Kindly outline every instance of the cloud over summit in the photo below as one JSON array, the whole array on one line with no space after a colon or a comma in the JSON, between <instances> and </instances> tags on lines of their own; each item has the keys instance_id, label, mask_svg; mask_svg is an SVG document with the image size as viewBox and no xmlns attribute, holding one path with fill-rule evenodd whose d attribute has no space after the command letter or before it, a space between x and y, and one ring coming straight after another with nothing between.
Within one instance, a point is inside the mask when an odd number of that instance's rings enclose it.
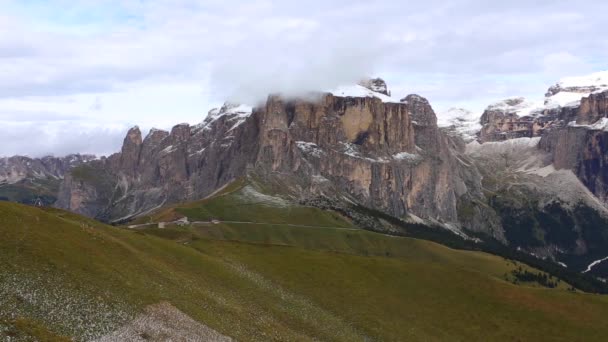
<instances>
[{"instance_id":1,"label":"cloud over summit","mask_svg":"<svg viewBox=\"0 0 608 342\"><path fill-rule=\"evenodd\" d=\"M428 97L437 109L454 105L477 109L494 100L513 95L538 96L560 77L608 68L608 42L603 35L608 3L599 0L576 3L564 1L515 1L498 3L477 0L443 1L308 1L221 1L167 0L79 1L55 0L30 2L0 0L3 12L0 16L0 123L14 126L17 113L19 120L40 128L40 141L52 142L57 133L58 118L77 131L86 125L98 127L94 146L77 139L69 139L69 146L52 148L58 153L95 150L104 153L115 148L114 135L108 128L119 130L136 123L142 126L168 128L173 122L200 122L209 109L228 99L249 103L264 98L267 93L279 91L288 94L331 88L344 83L352 83L364 76L382 76L397 96L414 92ZM15 135L0 136L0 155L16 153L38 155L50 151Z\"/></svg>"}]
</instances>

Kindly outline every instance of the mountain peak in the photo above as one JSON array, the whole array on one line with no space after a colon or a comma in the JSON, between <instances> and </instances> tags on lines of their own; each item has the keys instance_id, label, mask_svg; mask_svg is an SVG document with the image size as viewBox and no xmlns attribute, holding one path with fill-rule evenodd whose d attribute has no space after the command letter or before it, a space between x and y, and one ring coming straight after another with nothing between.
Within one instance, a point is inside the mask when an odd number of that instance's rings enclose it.
<instances>
[{"instance_id":1,"label":"mountain peak","mask_svg":"<svg viewBox=\"0 0 608 342\"><path fill-rule=\"evenodd\" d=\"M130 143L136 145L140 145L142 141L142 136L140 128L137 126L133 126L133 127L129 129L125 138L125 144Z\"/></svg>"},{"instance_id":2,"label":"mountain peak","mask_svg":"<svg viewBox=\"0 0 608 342\"><path fill-rule=\"evenodd\" d=\"M383 94L389 96L390 96L390 92L388 90L386 82L383 79L379 78L368 78L361 80L358 84L372 91Z\"/></svg>"},{"instance_id":3,"label":"mountain peak","mask_svg":"<svg viewBox=\"0 0 608 342\"><path fill-rule=\"evenodd\" d=\"M377 98L386 103L398 103L402 102L397 99L383 93L375 91L367 87L357 84L358 85L345 86L341 86L328 92L335 96L340 97L362 97L360 98L368 97L372 97Z\"/></svg>"},{"instance_id":4,"label":"mountain peak","mask_svg":"<svg viewBox=\"0 0 608 342\"><path fill-rule=\"evenodd\" d=\"M468 143L477 139L477 135L482 126L479 122L479 115L467 109L452 107L445 111L438 114L438 126L443 128L450 134L462 137L465 142Z\"/></svg>"},{"instance_id":5,"label":"mountain peak","mask_svg":"<svg viewBox=\"0 0 608 342\"><path fill-rule=\"evenodd\" d=\"M485 112L497 112L503 115L512 115L525 116L530 115L533 111L542 107L542 102L537 102L531 101L523 97L511 97L491 104L486 108Z\"/></svg>"},{"instance_id":6,"label":"mountain peak","mask_svg":"<svg viewBox=\"0 0 608 342\"><path fill-rule=\"evenodd\" d=\"M588 75L562 78L554 85L550 87L545 95L545 106L552 107L558 107L556 106L567 107L578 106L582 98L588 96L593 93L608 90L608 71L600 71Z\"/></svg>"}]
</instances>

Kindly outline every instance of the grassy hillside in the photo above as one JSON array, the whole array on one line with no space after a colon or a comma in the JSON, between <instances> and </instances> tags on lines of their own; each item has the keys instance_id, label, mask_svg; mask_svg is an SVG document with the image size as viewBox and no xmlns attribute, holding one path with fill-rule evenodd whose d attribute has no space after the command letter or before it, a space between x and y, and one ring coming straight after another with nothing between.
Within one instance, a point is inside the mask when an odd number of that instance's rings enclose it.
<instances>
[{"instance_id":1,"label":"grassy hillside","mask_svg":"<svg viewBox=\"0 0 608 342\"><path fill-rule=\"evenodd\" d=\"M241 179L232 183L217 194L209 198L199 201L171 206L160 210L149 216L139 218L132 224L140 224L154 222L172 221L182 217L187 217L191 221L209 221L213 219L234 221L279 224L292 224L334 227L350 227L354 226L336 213L303 206L294 206L280 198L262 194L253 186Z\"/></svg>"},{"instance_id":2,"label":"grassy hillside","mask_svg":"<svg viewBox=\"0 0 608 342\"><path fill-rule=\"evenodd\" d=\"M291 226L293 216L287 215L277 224L228 223L134 230L112 227L63 211L30 207L11 203L0 203L0 339L62 340L67 336L88 339L113 330L127 322L149 305L167 301L195 319L226 335L242 340L331 340L352 341L375 340L603 340L608 331L603 319L608 313L608 297L567 291L565 284L556 289L541 288L532 283L515 285L504 277L521 265L484 253L453 250L427 241L383 235L356 229L347 221L332 213L320 215L318 225L313 218L322 212L312 208L297 209L310 211L309 225L325 226L321 228ZM258 211L291 209L282 206L272 207L266 202L257 204Z\"/></svg>"},{"instance_id":3,"label":"grassy hillside","mask_svg":"<svg viewBox=\"0 0 608 342\"><path fill-rule=\"evenodd\" d=\"M475 242L463 239L443 228L405 222L382 212L356 205L331 203L322 199L313 201L313 205L334 210L322 210L311 206L295 205L280 198L267 195L269 193L282 193L277 188L271 189L252 178L235 181L210 198L195 202L179 204L160 209L148 216L139 218L134 224L151 224L161 222L169 222L186 217L191 221L199 221L198 226L215 219L221 221L221 229L199 229L198 233L210 238L254 242L272 242L280 236L287 240L286 232L302 235L302 229L287 229L296 226L300 228L320 227L327 228L354 228L356 223L367 230L431 241L453 248L465 250L481 251L531 265L565 281L586 292L608 294L608 285L590 276L582 274L568 262L568 269L549 260L544 260L507 246L483 234L478 235L483 241ZM332 251L343 242L330 238L331 230L319 229L312 237L318 237L312 245L329 247ZM294 246L311 246L310 235ZM555 279L537 279L546 285L553 284ZM368 249L372 242L364 240L361 245ZM292 241L279 241L279 243L290 245ZM524 275L519 280L525 280L531 277ZM164 232L170 235L176 232Z\"/></svg>"}]
</instances>

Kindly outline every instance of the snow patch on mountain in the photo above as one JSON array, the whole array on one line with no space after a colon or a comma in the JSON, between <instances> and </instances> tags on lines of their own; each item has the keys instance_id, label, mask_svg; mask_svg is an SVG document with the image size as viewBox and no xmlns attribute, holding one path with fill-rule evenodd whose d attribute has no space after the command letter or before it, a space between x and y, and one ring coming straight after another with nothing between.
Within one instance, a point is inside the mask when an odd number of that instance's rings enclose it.
<instances>
[{"instance_id":1,"label":"snow patch on mountain","mask_svg":"<svg viewBox=\"0 0 608 342\"><path fill-rule=\"evenodd\" d=\"M541 137L527 138L518 138L497 142L488 142L481 144L475 141L468 144L466 148L466 153L471 154L481 152L488 154L488 153L496 155L503 153L510 152L517 152L523 149L536 148L540 141Z\"/></svg>"},{"instance_id":2,"label":"snow patch on mountain","mask_svg":"<svg viewBox=\"0 0 608 342\"><path fill-rule=\"evenodd\" d=\"M474 112L461 108L451 108L446 111L442 112L437 115L437 122L439 127L445 129L452 134L461 136L467 143L476 140L478 133L482 127L480 123L480 115L474 113Z\"/></svg>"},{"instance_id":3,"label":"snow patch on mountain","mask_svg":"<svg viewBox=\"0 0 608 342\"><path fill-rule=\"evenodd\" d=\"M551 107L560 106L562 107L577 106L582 98L588 96L593 93L600 92L608 90L608 71L601 71L587 75L563 78L558 82L549 88L545 98L545 106Z\"/></svg>"},{"instance_id":4,"label":"snow patch on mountain","mask_svg":"<svg viewBox=\"0 0 608 342\"><path fill-rule=\"evenodd\" d=\"M584 125L576 124L576 121L573 121L568 124L569 127L580 127L592 130L599 130L608 131L608 118L602 118L593 124L589 125Z\"/></svg>"},{"instance_id":5,"label":"snow patch on mountain","mask_svg":"<svg viewBox=\"0 0 608 342\"><path fill-rule=\"evenodd\" d=\"M491 111L501 111L505 113L512 114L516 114L521 117L526 116L534 115L538 113L545 104L541 101L532 101L527 99L523 97L514 97L512 98L508 98L494 103L488 106L486 110Z\"/></svg>"},{"instance_id":6,"label":"snow patch on mountain","mask_svg":"<svg viewBox=\"0 0 608 342\"><path fill-rule=\"evenodd\" d=\"M349 86L341 86L328 92L335 96L340 97L357 97L361 98L368 97L372 97L380 99L383 103L402 103L400 100L372 90L360 85L351 85Z\"/></svg>"},{"instance_id":7,"label":"snow patch on mountain","mask_svg":"<svg viewBox=\"0 0 608 342\"><path fill-rule=\"evenodd\" d=\"M170 145L168 146L161 151L161 153L168 154L169 154L177 150L177 148L172 145Z\"/></svg>"},{"instance_id":8,"label":"snow patch on mountain","mask_svg":"<svg viewBox=\"0 0 608 342\"><path fill-rule=\"evenodd\" d=\"M542 100L531 100L521 97L514 97L505 99L492 104L487 107L486 111L498 111L507 114L515 114L519 117L529 116L536 117L540 115L545 111L555 109L562 107L575 107L580 105L582 98L587 97L592 94L602 92L608 90L608 71L603 71L584 76L563 78L554 85L550 87Z\"/></svg>"},{"instance_id":9,"label":"snow patch on mountain","mask_svg":"<svg viewBox=\"0 0 608 342\"><path fill-rule=\"evenodd\" d=\"M586 270L581 273L586 273L592 270L592 268L601 263L607 260L608 260L608 257L605 257L605 258L593 261L591 264L589 264Z\"/></svg>"},{"instance_id":10,"label":"snow patch on mountain","mask_svg":"<svg viewBox=\"0 0 608 342\"><path fill-rule=\"evenodd\" d=\"M211 109L203 122L192 127L192 132L201 132L204 130L211 130L211 124L223 117L227 117L227 121L235 121L227 132L231 132L246 121L248 117L250 117L253 112L253 106L242 104L236 104L227 102L220 108Z\"/></svg>"},{"instance_id":11,"label":"snow patch on mountain","mask_svg":"<svg viewBox=\"0 0 608 342\"><path fill-rule=\"evenodd\" d=\"M392 157L397 160L403 160L412 162L419 161L422 157L419 155L406 152L401 152L394 154Z\"/></svg>"},{"instance_id":12,"label":"snow patch on mountain","mask_svg":"<svg viewBox=\"0 0 608 342\"><path fill-rule=\"evenodd\" d=\"M589 86L606 87L608 88L608 70L593 73L588 75L562 78L557 84L563 88L568 87L585 87Z\"/></svg>"},{"instance_id":13,"label":"snow patch on mountain","mask_svg":"<svg viewBox=\"0 0 608 342\"><path fill-rule=\"evenodd\" d=\"M322 156L322 155L326 153L317 145L315 143L302 141L296 141L297 146L303 153L312 155L313 156L318 158Z\"/></svg>"},{"instance_id":14,"label":"snow patch on mountain","mask_svg":"<svg viewBox=\"0 0 608 342\"><path fill-rule=\"evenodd\" d=\"M552 163L551 164L543 167L538 167L526 169L520 169L519 171L525 172L529 174L532 174L537 175L543 177L543 178L548 176L557 171L556 170Z\"/></svg>"},{"instance_id":15,"label":"snow patch on mountain","mask_svg":"<svg viewBox=\"0 0 608 342\"><path fill-rule=\"evenodd\" d=\"M569 107L575 107L579 105L583 97L587 96L592 93L583 94L576 92L567 92L563 91L554 95L546 97L544 103L544 108Z\"/></svg>"},{"instance_id":16,"label":"snow patch on mountain","mask_svg":"<svg viewBox=\"0 0 608 342\"><path fill-rule=\"evenodd\" d=\"M280 197L273 196L262 193L252 186L247 184L237 195L237 196L246 202L250 202L267 206L284 208L290 206L290 202Z\"/></svg>"}]
</instances>

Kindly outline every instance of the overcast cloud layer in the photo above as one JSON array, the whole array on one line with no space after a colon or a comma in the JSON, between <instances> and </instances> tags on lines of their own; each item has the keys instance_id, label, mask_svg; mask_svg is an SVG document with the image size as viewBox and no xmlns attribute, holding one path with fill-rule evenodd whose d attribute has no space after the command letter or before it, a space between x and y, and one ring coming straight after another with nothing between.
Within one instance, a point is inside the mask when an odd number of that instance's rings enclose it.
<instances>
[{"instance_id":1,"label":"overcast cloud layer","mask_svg":"<svg viewBox=\"0 0 608 342\"><path fill-rule=\"evenodd\" d=\"M480 111L490 102L514 95L541 97L547 87L562 77L608 69L608 40L605 35L605 14L608 10L606 1L526 1L494 2L473 0L447 1L307 1L161 0L139 1L0 0L0 155L25 154L35 156L76 152L106 154L118 150L127 127L137 124L145 130L151 127L168 128L180 122L198 123L204 118L208 110L227 99L255 104L271 92L297 93L303 91L330 88L355 81L366 75L383 76L396 96L418 93L428 98L438 112L454 105Z\"/></svg>"}]
</instances>

